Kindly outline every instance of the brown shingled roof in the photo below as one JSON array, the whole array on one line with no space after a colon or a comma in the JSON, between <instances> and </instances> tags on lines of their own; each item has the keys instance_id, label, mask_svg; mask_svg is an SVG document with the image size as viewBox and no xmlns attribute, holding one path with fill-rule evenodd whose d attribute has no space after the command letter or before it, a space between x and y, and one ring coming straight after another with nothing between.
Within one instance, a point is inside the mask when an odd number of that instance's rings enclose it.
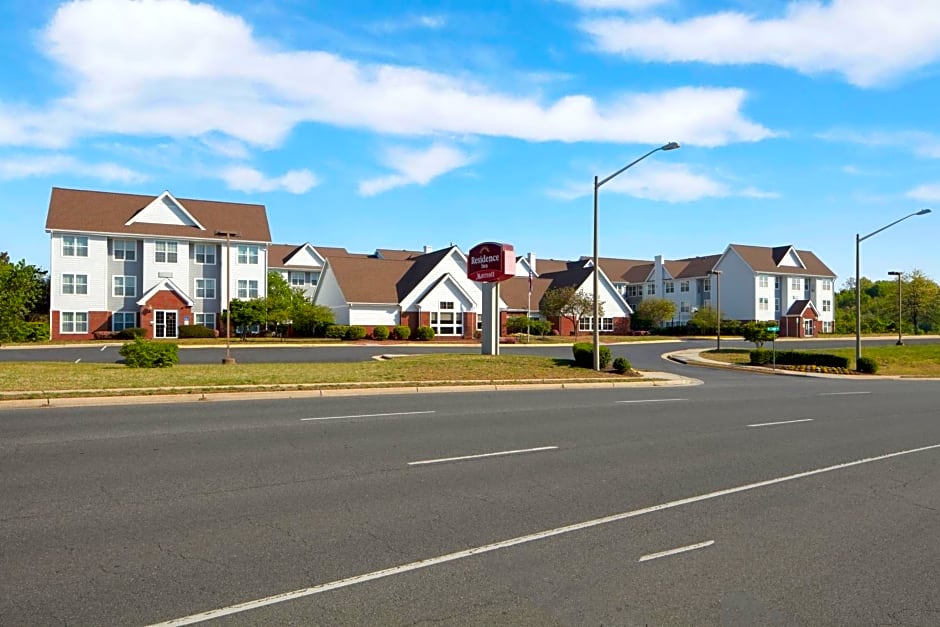
<instances>
[{"instance_id":1,"label":"brown shingled roof","mask_svg":"<svg viewBox=\"0 0 940 627\"><path fill-rule=\"evenodd\" d=\"M300 245L270 244L268 250L269 266L276 267L284 266L288 258L304 245Z\"/></svg>"},{"instance_id":2,"label":"brown shingled roof","mask_svg":"<svg viewBox=\"0 0 940 627\"><path fill-rule=\"evenodd\" d=\"M707 275L708 271L713 269L722 255L711 255L684 259L664 261L664 265L667 270L674 279L703 277Z\"/></svg>"},{"instance_id":3,"label":"brown shingled roof","mask_svg":"<svg viewBox=\"0 0 940 627\"><path fill-rule=\"evenodd\" d=\"M215 231L227 231L240 233L237 239L258 242L271 242L271 237L264 205L223 202L178 198L179 203L206 229L189 226L142 223L124 224L158 196L153 196L58 188L53 186L47 216L46 229L52 231L64 231L165 236L169 237L218 239Z\"/></svg>"},{"instance_id":4,"label":"brown shingled roof","mask_svg":"<svg viewBox=\"0 0 940 627\"><path fill-rule=\"evenodd\" d=\"M414 264L410 260L391 260L365 257L337 256L328 258L328 264L334 274L347 303L372 303L395 304L400 302L397 285Z\"/></svg>"},{"instance_id":5,"label":"brown shingled roof","mask_svg":"<svg viewBox=\"0 0 940 627\"><path fill-rule=\"evenodd\" d=\"M599 257L599 265L603 272L611 281L616 282L626 281L632 283L645 281L653 265L651 261L647 260L640 260ZM645 268L645 272L641 271ZM640 278L635 278L642 275ZM628 278L628 275L633 278Z\"/></svg>"},{"instance_id":6,"label":"brown shingled roof","mask_svg":"<svg viewBox=\"0 0 940 627\"><path fill-rule=\"evenodd\" d=\"M515 277L499 283L499 296L511 311L526 311L529 304L528 277ZM532 290L531 299L532 311L538 311L540 302L545 292L552 284L553 278L534 277L532 281Z\"/></svg>"},{"instance_id":7,"label":"brown shingled roof","mask_svg":"<svg viewBox=\"0 0 940 627\"><path fill-rule=\"evenodd\" d=\"M756 272L762 272L829 277L836 277L835 273L830 269L811 251L798 250L794 249L796 253L805 265L805 268L777 265L791 246L766 247L732 244L728 247L735 250L748 265Z\"/></svg>"},{"instance_id":8,"label":"brown shingled roof","mask_svg":"<svg viewBox=\"0 0 940 627\"><path fill-rule=\"evenodd\" d=\"M390 249L376 249L376 254L385 259L393 259L402 260L413 259L426 253L420 251L398 250Z\"/></svg>"}]
</instances>

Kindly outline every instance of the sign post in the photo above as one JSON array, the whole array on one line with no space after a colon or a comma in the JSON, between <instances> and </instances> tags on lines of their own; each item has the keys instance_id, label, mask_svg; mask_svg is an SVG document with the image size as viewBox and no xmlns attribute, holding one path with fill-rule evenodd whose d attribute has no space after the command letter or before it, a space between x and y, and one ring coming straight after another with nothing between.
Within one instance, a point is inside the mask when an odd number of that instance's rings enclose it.
<instances>
[{"instance_id":1,"label":"sign post","mask_svg":"<svg viewBox=\"0 0 940 627\"><path fill-rule=\"evenodd\" d=\"M500 322L499 301L499 282L515 277L515 253L512 245L492 242L484 242L470 249L467 262L467 274L469 279L482 283L483 298L482 319L481 354L499 355Z\"/></svg>"},{"instance_id":2,"label":"sign post","mask_svg":"<svg viewBox=\"0 0 940 627\"><path fill-rule=\"evenodd\" d=\"M767 327L767 331L772 333L772 369L775 373L775 362L776 364L775 355L775 341L777 334L780 331L779 326L774 325L774 326Z\"/></svg>"}]
</instances>

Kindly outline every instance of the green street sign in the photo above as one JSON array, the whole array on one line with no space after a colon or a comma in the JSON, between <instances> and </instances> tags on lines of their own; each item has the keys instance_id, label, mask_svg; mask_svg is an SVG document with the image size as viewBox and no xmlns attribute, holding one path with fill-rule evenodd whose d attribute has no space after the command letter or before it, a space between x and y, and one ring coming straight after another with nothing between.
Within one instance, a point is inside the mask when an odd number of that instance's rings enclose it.
<instances>
[{"instance_id":1,"label":"green street sign","mask_svg":"<svg viewBox=\"0 0 940 627\"><path fill-rule=\"evenodd\" d=\"M779 326L773 326L771 327L767 327L766 331L767 330L769 332L773 332L775 333L780 331Z\"/></svg>"}]
</instances>

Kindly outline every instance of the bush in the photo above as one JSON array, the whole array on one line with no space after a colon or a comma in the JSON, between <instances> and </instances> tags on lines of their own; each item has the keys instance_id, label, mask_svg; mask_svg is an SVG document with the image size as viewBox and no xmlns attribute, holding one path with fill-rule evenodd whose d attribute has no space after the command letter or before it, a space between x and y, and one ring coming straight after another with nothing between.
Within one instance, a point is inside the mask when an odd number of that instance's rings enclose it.
<instances>
[{"instance_id":1,"label":"bush","mask_svg":"<svg viewBox=\"0 0 940 627\"><path fill-rule=\"evenodd\" d=\"M411 332L410 327L405 325L397 325L393 327L392 334L392 338L399 340L405 340L409 339Z\"/></svg>"},{"instance_id":2,"label":"bush","mask_svg":"<svg viewBox=\"0 0 940 627\"><path fill-rule=\"evenodd\" d=\"M349 325L330 324L325 331L325 337L333 339L344 339L349 329Z\"/></svg>"},{"instance_id":3,"label":"bush","mask_svg":"<svg viewBox=\"0 0 940 627\"><path fill-rule=\"evenodd\" d=\"M830 354L801 351L777 351L776 356L776 364L783 365L800 365L839 368L848 368L849 359L844 357ZM773 351L765 349L758 349L750 352L750 363L756 365L765 365L773 362Z\"/></svg>"},{"instance_id":4,"label":"bush","mask_svg":"<svg viewBox=\"0 0 940 627\"><path fill-rule=\"evenodd\" d=\"M134 368L146 368L169 367L179 363L178 346L173 343L156 342L137 338L131 343L124 344L120 350L120 355L125 358L125 365Z\"/></svg>"},{"instance_id":5,"label":"bush","mask_svg":"<svg viewBox=\"0 0 940 627\"><path fill-rule=\"evenodd\" d=\"M506 324L506 331L511 334L526 333L533 335L545 336L551 332L552 327L550 322L546 320L529 318L525 316L515 316L507 319Z\"/></svg>"},{"instance_id":6,"label":"bush","mask_svg":"<svg viewBox=\"0 0 940 627\"><path fill-rule=\"evenodd\" d=\"M619 357L613 360L613 370L619 374L624 374L632 370L632 366L627 359L622 357Z\"/></svg>"},{"instance_id":7,"label":"bush","mask_svg":"<svg viewBox=\"0 0 940 627\"><path fill-rule=\"evenodd\" d=\"M427 341L433 339L435 336L435 331L431 327L427 326L419 326L415 332L415 339L423 341Z\"/></svg>"},{"instance_id":8,"label":"bush","mask_svg":"<svg viewBox=\"0 0 940 627\"><path fill-rule=\"evenodd\" d=\"M201 324L195 325L186 325L179 327L178 334L178 338L212 338L216 337L215 331Z\"/></svg>"},{"instance_id":9,"label":"bush","mask_svg":"<svg viewBox=\"0 0 940 627\"><path fill-rule=\"evenodd\" d=\"M119 339L124 339L131 340L135 339L142 338L146 335L146 329L138 327L129 327L117 332L116 337Z\"/></svg>"},{"instance_id":10,"label":"bush","mask_svg":"<svg viewBox=\"0 0 940 627\"><path fill-rule=\"evenodd\" d=\"M867 357L860 357L857 361L856 366L856 370L861 373L872 374L876 374L878 370L878 364L873 358Z\"/></svg>"},{"instance_id":11,"label":"bush","mask_svg":"<svg viewBox=\"0 0 940 627\"><path fill-rule=\"evenodd\" d=\"M575 364L578 367L593 369L594 363L593 343L580 342L574 344L572 348ZM610 364L611 358L611 353L609 348L603 345L599 347L599 354L600 368L604 369Z\"/></svg>"},{"instance_id":12,"label":"bush","mask_svg":"<svg viewBox=\"0 0 940 627\"><path fill-rule=\"evenodd\" d=\"M750 365L764 365L772 362L773 355L771 350L763 349L750 350Z\"/></svg>"},{"instance_id":13,"label":"bush","mask_svg":"<svg viewBox=\"0 0 940 627\"><path fill-rule=\"evenodd\" d=\"M47 322L25 322L18 326L15 330L13 341L20 342L41 342L50 340L49 325Z\"/></svg>"},{"instance_id":14,"label":"bush","mask_svg":"<svg viewBox=\"0 0 940 627\"><path fill-rule=\"evenodd\" d=\"M373 329L372 334L373 339L381 341L388 339L390 332L388 327L378 326Z\"/></svg>"},{"instance_id":15,"label":"bush","mask_svg":"<svg viewBox=\"0 0 940 627\"><path fill-rule=\"evenodd\" d=\"M367 334L365 327L357 325L353 325L348 327L345 334L344 333L343 339L351 341L358 340L365 338Z\"/></svg>"}]
</instances>

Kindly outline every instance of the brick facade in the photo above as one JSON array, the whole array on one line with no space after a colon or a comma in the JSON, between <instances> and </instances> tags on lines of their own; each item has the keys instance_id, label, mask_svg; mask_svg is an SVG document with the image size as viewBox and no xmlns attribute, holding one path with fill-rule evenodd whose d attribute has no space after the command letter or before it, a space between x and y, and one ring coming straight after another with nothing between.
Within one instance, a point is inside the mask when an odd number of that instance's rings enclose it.
<instances>
[{"instance_id":1,"label":"brick facade","mask_svg":"<svg viewBox=\"0 0 940 627\"><path fill-rule=\"evenodd\" d=\"M111 319L112 313L109 311L88 311L88 333L61 333L60 313L57 309L50 312L50 339L55 341L58 340L88 340L95 339L94 333L102 331L111 331Z\"/></svg>"},{"instance_id":2,"label":"brick facade","mask_svg":"<svg viewBox=\"0 0 940 627\"><path fill-rule=\"evenodd\" d=\"M177 325L182 326L185 317L189 318L190 325L194 320L192 306L187 304L176 292L169 290L161 290L153 295L140 310L140 326L145 329L145 337L152 338L154 326L154 310L160 310L177 311Z\"/></svg>"}]
</instances>

